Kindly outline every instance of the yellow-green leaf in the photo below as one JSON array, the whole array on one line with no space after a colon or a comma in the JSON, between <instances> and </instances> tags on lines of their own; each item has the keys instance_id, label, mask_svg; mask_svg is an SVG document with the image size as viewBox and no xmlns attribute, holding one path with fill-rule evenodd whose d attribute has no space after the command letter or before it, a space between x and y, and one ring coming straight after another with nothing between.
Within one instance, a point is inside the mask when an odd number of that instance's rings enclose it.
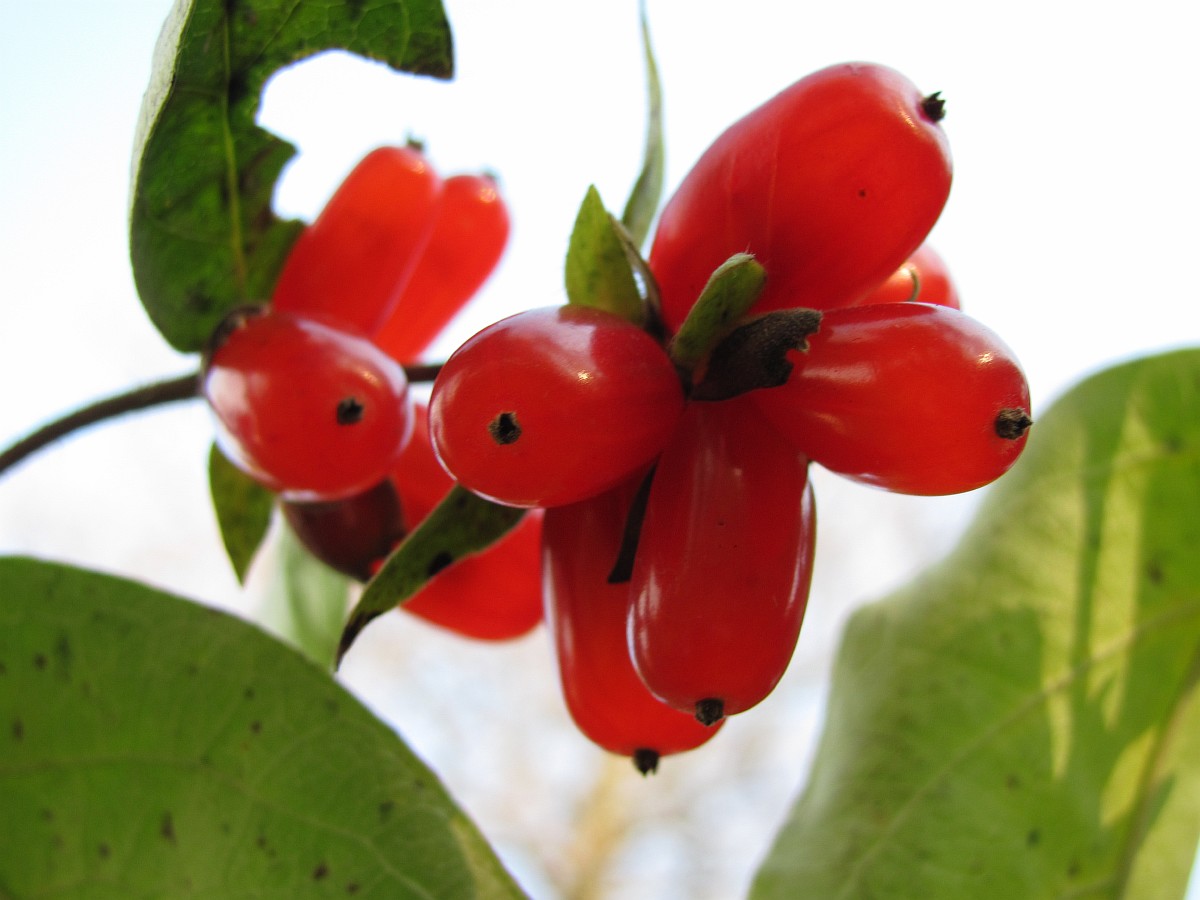
<instances>
[{"instance_id":1,"label":"yellow-green leaf","mask_svg":"<svg viewBox=\"0 0 1200 900\"><path fill-rule=\"evenodd\" d=\"M0 892L3 896L126 900L134 897L255 898L340 897L402 898L523 896L478 832L435 777L388 728L317 666L244 621L121 579L28 559L0 559Z\"/></svg>"},{"instance_id":2,"label":"yellow-green leaf","mask_svg":"<svg viewBox=\"0 0 1200 900\"><path fill-rule=\"evenodd\" d=\"M1024 456L987 497L973 526L950 557L897 594L857 612L848 625L835 667L828 717L810 780L758 876L754 897L1022 900L1045 898L1177 898L1183 895L1200 833L1200 552L1200 351L1182 351L1125 364L1092 377L1065 396L1034 424Z\"/></svg>"}]
</instances>

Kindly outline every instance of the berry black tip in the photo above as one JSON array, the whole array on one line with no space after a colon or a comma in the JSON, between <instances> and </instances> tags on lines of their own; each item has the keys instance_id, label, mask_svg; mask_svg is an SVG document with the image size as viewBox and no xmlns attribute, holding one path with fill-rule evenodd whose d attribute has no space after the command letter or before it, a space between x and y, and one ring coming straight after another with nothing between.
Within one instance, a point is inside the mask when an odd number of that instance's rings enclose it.
<instances>
[{"instance_id":1,"label":"berry black tip","mask_svg":"<svg viewBox=\"0 0 1200 900\"><path fill-rule=\"evenodd\" d=\"M695 717L702 725L713 726L724 717L724 704L721 698L706 698L697 702L695 708Z\"/></svg>"},{"instance_id":2,"label":"berry black tip","mask_svg":"<svg viewBox=\"0 0 1200 900\"><path fill-rule=\"evenodd\" d=\"M634 765L640 774L644 776L655 773L659 764L660 754L655 750L647 748L640 748L635 750L632 756Z\"/></svg>"},{"instance_id":3,"label":"berry black tip","mask_svg":"<svg viewBox=\"0 0 1200 900\"><path fill-rule=\"evenodd\" d=\"M922 110L929 119L936 123L942 121L945 116L945 101L941 96L941 92L935 92L927 96L921 101L921 106Z\"/></svg>"},{"instance_id":4,"label":"berry black tip","mask_svg":"<svg viewBox=\"0 0 1200 900\"><path fill-rule=\"evenodd\" d=\"M1000 411L995 419L994 426L996 434L1004 440L1016 440L1022 437L1033 423L1026 411L1018 408L1008 408Z\"/></svg>"},{"instance_id":5,"label":"berry black tip","mask_svg":"<svg viewBox=\"0 0 1200 900\"><path fill-rule=\"evenodd\" d=\"M508 445L514 443L520 438L522 431L515 412L508 411L499 413L488 425L488 431L493 440L500 445Z\"/></svg>"},{"instance_id":6,"label":"berry black tip","mask_svg":"<svg viewBox=\"0 0 1200 900\"><path fill-rule=\"evenodd\" d=\"M336 411L336 420L339 425L351 425L359 423L362 419L366 408L356 397L350 396L339 401Z\"/></svg>"}]
</instances>

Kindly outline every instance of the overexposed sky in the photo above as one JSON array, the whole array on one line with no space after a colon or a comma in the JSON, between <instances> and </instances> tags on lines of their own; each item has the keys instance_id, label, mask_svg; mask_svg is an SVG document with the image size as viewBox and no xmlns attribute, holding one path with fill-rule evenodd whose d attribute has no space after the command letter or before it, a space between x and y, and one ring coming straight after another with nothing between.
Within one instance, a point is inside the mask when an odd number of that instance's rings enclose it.
<instances>
[{"instance_id":1,"label":"overexposed sky","mask_svg":"<svg viewBox=\"0 0 1200 900\"><path fill-rule=\"evenodd\" d=\"M800 76L829 63L855 59L887 63L948 100L945 124L957 166L951 200L932 238L957 278L965 309L1004 336L1026 366L1037 412L1085 373L1140 353L1200 343L1199 287L1193 268L1200 240L1200 137L1196 123L1195 6L1167 0L1128 4L1020 1L986 8L949 0L801 4L776 0L647 0L665 95L668 190L723 127ZM446 352L484 323L523 308L562 302L562 258L577 206L591 182L618 211L638 171L644 131L644 85L636 0L448 0L460 73L452 84L412 78L344 57L327 57L277 81L267 92L263 121L302 150L281 183L276 203L284 214L311 217L357 158L377 144L419 136L442 172L487 169L497 172L514 213L514 236L506 259L471 312L437 347ZM48 5L0 0L5 26L0 39L0 294L6 321L0 332L0 443L7 445L38 422L95 397L193 368L196 360L172 352L144 318L129 275L125 213L133 130L167 0L69 0ZM251 603L227 571L208 505L203 465L212 431L203 408L191 403L110 425L43 454L0 480L0 552L27 552L129 574L207 602L244 611ZM831 481L817 486L823 524L812 608L789 680L761 711L794 726L794 743L756 756L767 773L746 788L760 805L686 810L690 822L733 811L746 818L745 856L760 850L799 782L818 718L824 670L845 614L946 549L974 503L974 498L897 498ZM413 696L363 678L360 693L398 725L456 790L539 896L552 896L554 874L505 829L492 788L448 755L454 735ZM619 870L642 890L664 898L667 876L632 853ZM461 666L499 667L510 652L525 662L549 652L534 639L522 646L469 655ZM752 863L706 873L711 896L742 889ZM723 771L722 734L679 779ZM668 861L678 848L664 823L657 848ZM546 740L570 745L565 728Z\"/></svg>"}]
</instances>

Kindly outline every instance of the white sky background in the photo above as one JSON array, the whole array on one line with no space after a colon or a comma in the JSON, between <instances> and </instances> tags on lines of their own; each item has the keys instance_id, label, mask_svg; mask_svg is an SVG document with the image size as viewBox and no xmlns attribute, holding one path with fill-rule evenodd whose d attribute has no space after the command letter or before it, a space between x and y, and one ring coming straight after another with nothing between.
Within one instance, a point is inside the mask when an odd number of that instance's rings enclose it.
<instances>
[{"instance_id":1,"label":"white sky background","mask_svg":"<svg viewBox=\"0 0 1200 900\"><path fill-rule=\"evenodd\" d=\"M954 0L820 4L648 0L664 91L668 190L723 127L797 78L828 63L859 59L887 63L948 100L946 123L957 168L950 202L932 237L955 274L967 310L1002 335L1026 365L1037 411L1084 374L1140 353L1200 343L1196 258L1200 247L1195 6L1166 0L1129 4L1021 1L985 7ZM536 897L555 897L564 876L527 844L532 833L569 834L595 784L618 796L638 835L608 875L626 896L727 896L739 893L802 779L819 719L824 672L844 615L947 549L977 498L899 498L818 476L819 558L812 604L795 662L776 696L734 721L706 748L675 760L647 784L611 772L562 719L544 634L499 649L446 639L399 616L368 631L360 661L344 672L352 687L403 733L477 818ZM420 136L440 171L495 170L513 209L514 237L505 261L466 320L438 348L446 352L484 323L523 308L562 302L562 260L574 215L589 182L619 211L638 171L644 133L644 80L635 0L589 2L446 0L455 34L459 78L450 84L392 75L378 66L331 57L269 90L264 118L302 151L276 197L282 213L310 218L354 162L376 144ZM0 335L0 444L6 445L39 422L91 399L192 368L196 360L171 352L143 315L130 279L125 228L131 138L167 0L0 2L0 295L5 313ZM257 601L230 577L213 523L203 470L212 428L199 404L185 404L103 427L44 453L0 480L0 552L30 553L126 574L206 602L245 611Z\"/></svg>"}]
</instances>

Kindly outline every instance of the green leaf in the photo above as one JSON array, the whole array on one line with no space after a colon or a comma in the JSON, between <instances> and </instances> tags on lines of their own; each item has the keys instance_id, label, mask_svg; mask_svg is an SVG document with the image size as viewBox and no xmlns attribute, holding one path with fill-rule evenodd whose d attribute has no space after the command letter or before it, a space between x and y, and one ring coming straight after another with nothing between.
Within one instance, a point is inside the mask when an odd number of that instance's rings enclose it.
<instances>
[{"instance_id":1,"label":"green leaf","mask_svg":"<svg viewBox=\"0 0 1200 900\"><path fill-rule=\"evenodd\" d=\"M485 549L505 534L519 522L526 510L497 504L474 495L456 484L441 502L405 539L388 558L380 570L366 587L345 626L337 656L339 661L363 629L375 618L415 595L432 576L461 558Z\"/></svg>"},{"instance_id":2,"label":"green leaf","mask_svg":"<svg viewBox=\"0 0 1200 900\"><path fill-rule=\"evenodd\" d=\"M751 254L740 253L732 256L714 271L668 347L673 363L687 372L691 372L705 360L721 339L729 334L760 294L766 282L766 271Z\"/></svg>"},{"instance_id":3,"label":"green leaf","mask_svg":"<svg viewBox=\"0 0 1200 900\"><path fill-rule=\"evenodd\" d=\"M0 895L114 900L135 897L277 898L354 896L380 898L522 896L477 831L434 776L389 729L320 669L242 620L120 579L30 559L0 559L0 835Z\"/></svg>"},{"instance_id":4,"label":"green leaf","mask_svg":"<svg viewBox=\"0 0 1200 900\"><path fill-rule=\"evenodd\" d=\"M1200 654L1200 350L1151 357L1105 371L1072 390L1034 425L1023 460L988 494L976 521L951 556L900 592L853 615L837 658L826 726L810 778L754 885L754 897L891 898L1181 898L1200 834L1200 712L1196 691Z\"/></svg>"},{"instance_id":5,"label":"green leaf","mask_svg":"<svg viewBox=\"0 0 1200 900\"><path fill-rule=\"evenodd\" d=\"M341 49L384 62L395 69L445 78L453 74L451 36L440 0L373 0L369 2L330 3L325 0L193 0L180 0L169 16L156 48L153 77L144 100L135 148L130 221L131 260L138 292L150 319L172 345L183 352L199 350L222 317L235 306L268 300L280 268L301 224L278 219L270 209L275 181L295 149L255 125L263 84L279 69L326 49Z\"/></svg>"},{"instance_id":6,"label":"green leaf","mask_svg":"<svg viewBox=\"0 0 1200 900\"><path fill-rule=\"evenodd\" d=\"M642 168L623 212L621 221L634 246L641 247L647 237L661 198L664 178L665 160L662 120L663 101L658 69L651 41L649 27L643 2L640 10L641 28L646 68L648 108L648 118Z\"/></svg>"},{"instance_id":7,"label":"green leaf","mask_svg":"<svg viewBox=\"0 0 1200 900\"><path fill-rule=\"evenodd\" d=\"M267 629L297 649L310 659L327 670L332 669L347 609L351 580L330 568L305 549L286 522L280 516L274 542L276 554L272 577L265 590L264 602L257 617Z\"/></svg>"},{"instance_id":8,"label":"green leaf","mask_svg":"<svg viewBox=\"0 0 1200 900\"><path fill-rule=\"evenodd\" d=\"M239 581L244 583L246 574L267 532L275 502L274 494L260 485L232 464L214 444L209 453L208 467L210 491L219 528L226 551Z\"/></svg>"},{"instance_id":9,"label":"green leaf","mask_svg":"<svg viewBox=\"0 0 1200 900\"><path fill-rule=\"evenodd\" d=\"M628 253L632 243L620 224L606 209L596 188L591 185L580 208L569 242L565 276L567 297L570 304L601 309L621 316L639 325L644 324L646 312Z\"/></svg>"}]
</instances>

